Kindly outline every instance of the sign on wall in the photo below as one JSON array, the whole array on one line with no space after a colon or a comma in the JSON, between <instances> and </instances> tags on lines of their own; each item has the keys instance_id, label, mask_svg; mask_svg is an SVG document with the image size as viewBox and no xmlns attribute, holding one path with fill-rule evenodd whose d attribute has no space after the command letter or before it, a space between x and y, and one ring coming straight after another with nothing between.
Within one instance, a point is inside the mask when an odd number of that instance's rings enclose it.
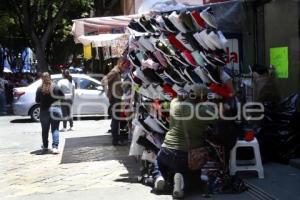
<instances>
[{"instance_id":1,"label":"sign on wall","mask_svg":"<svg viewBox=\"0 0 300 200\"><path fill-rule=\"evenodd\" d=\"M288 78L289 74L288 73L288 47L276 47L274 48L270 48L270 64L274 66L276 70L277 77L280 78Z\"/></svg>"}]
</instances>

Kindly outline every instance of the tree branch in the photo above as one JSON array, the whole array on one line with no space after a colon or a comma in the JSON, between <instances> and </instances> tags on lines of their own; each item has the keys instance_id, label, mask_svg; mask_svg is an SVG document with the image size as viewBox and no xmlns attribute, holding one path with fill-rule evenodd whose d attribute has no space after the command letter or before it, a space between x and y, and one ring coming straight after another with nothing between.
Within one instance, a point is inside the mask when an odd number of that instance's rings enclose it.
<instances>
[{"instance_id":1,"label":"tree branch","mask_svg":"<svg viewBox=\"0 0 300 200\"><path fill-rule=\"evenodd\" d=\"M51 22L49 23L46 30L43 35L42 40L43 45L47 45L46 44L50 36L57 24L60 19L62 18L65 11L68 6L69 6L70 2L69 0L64 0L62 6L60 7L58 12Z\"/></svg>"}]
</instances>

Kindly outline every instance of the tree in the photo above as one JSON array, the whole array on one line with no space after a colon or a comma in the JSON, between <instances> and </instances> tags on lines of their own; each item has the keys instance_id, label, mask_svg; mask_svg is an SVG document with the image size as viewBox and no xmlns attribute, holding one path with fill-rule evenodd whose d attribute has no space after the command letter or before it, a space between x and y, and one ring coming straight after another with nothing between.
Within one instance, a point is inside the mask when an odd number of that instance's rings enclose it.
<instances>
[{"instance_id":1,"label":"tree","mask_svg":"<svg viewBox=\"0 0 300 200\"><path fill-rule=\"evenodd\" d=\"M11 15L19 25L23 32L23 34L30 38L30 42L33 47L35 51L38 64L38 71L48 71L49 55L54 51L52 44L56 38L55 35L61 35L62 32L69 33L66 29L70 30L70 24L72 23L70 18L82 16L82 14L86 14L86 10L92 9L93 4L93 0L51 0L53 1L45 0L6 0L6 4ZM74 13L70 11L76 8L75 11L75 16L65 15L67 14Z\"/></svg>"}]
</instances>

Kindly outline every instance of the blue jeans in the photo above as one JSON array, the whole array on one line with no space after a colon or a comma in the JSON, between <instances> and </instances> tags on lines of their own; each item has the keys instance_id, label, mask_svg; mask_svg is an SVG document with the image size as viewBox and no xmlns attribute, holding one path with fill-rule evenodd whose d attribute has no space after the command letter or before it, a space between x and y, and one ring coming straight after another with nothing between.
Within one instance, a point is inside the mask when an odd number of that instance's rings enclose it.
<instances>
[{"instance_id":1,"label":"blue jeans","mask_svg":"<svg viewBox=\"0 0 300 200\"><path fill-rule=\"evenodd\" d=\"M5 92L0 92L0 114L6 113L6 97Z\"/></svg>"},{"instance_id":2,"label":"blue jeans","mask_svg":"<svg viewBox=\"0 0 300 200\"><path fill-rule=\"evenodd\" d=\"M176 172L177 173L181 173L183 176L184 180L185 190L197 187L200 185L201 181L201 170L194 171L190 171L188 167L188 153L183 151L166 148L162 147L158 154L156 163L155 164L155 168L153 172L154 179L155 179L160 176L163 176L165 180L173 185L173 178Z\"/></svg>"},{"instance_id":3,"label":"blue jeans","mask_svg":"<svg viewBox=\"0 0 300 200\"><path fill-rule=\"evenodd\" d=\"M48 148L48 140L49 130L51 126L52 138L52 148L58 148L59 142L59 125L60 121L52 119L48 110L41 110L40 113L40 120L42 128L42 136L43 146L44 148Z\"/></svg>"}]
</instances>

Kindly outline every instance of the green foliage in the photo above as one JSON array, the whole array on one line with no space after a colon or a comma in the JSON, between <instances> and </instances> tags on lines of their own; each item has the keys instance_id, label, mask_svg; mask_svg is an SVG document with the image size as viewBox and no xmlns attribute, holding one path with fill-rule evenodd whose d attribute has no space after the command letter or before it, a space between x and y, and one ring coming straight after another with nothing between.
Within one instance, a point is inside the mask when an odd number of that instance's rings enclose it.
<instances>
[{"instance_id":1,"label":"green foliage","mask_svg":"<svg viewBox=\"0 0 300 200\"><path fill-rule=\"evenodd\" d=\"M25 0L3 0L4 2L0 4L0 36L7 36L8 31L11 37L22 34L26 38L32 38L30 31L34 30L34 32L40 40L48 27L59 12L64 2L69 2L68 7L65 7L63 15L57 22L54 26L47 43L63 42L72 36L70 35L72 26L72 19L75 19L84 17L88 17L91 10L93 10L94 4L94 0ZM25 22L25 15L29 15L29 27L24 27ZM28 12L25 14L23 9L24 5L29 9L24 9Z\"/></svg>"}]
</instances>

